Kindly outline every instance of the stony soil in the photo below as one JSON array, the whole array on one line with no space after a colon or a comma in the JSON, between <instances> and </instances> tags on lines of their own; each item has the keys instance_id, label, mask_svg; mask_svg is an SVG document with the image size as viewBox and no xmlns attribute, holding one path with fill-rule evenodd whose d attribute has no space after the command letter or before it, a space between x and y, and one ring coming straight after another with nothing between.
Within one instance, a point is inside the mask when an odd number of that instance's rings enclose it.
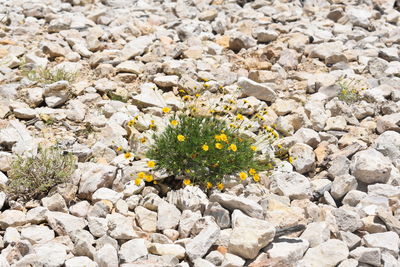
<instances>
[{"instance_id":1,"label":"stony soil","mask_svg":"<svg viewBox=\"0 0 400 267\"><path fill-rule=\"evenodd\" d=\"M56 145L77 156L79 162L70 182L53 189L47 197L25 203L0 191L0 266L64 266L68 267L161 266L232 267L291 266L314 267L399 266L400 222L400 2L393 0L255 0L66 0L14 0L0 2L0 183L6 186L12 160L18 155L34 155L39 145ZM154 123L159 133L168 122L161 109L167 106L176 111L184 106L179 89L194 95L200 92L208 103L238 101L233 106L246 116L245 121L260 110L268 110L260 121L252 124L247 134L254 135L264 125L274 126L281 138L272 145L288 148L290 159L280 161L273 173L262 176L260 183L245 181L206 194L195 186L173 188L158 175L158 185L142 183L136 186L131 175L148 170L144 153L148 144L140 142L141 138L151 139ZM47 84L29 79L23 72L24 68L61 69L78 75L74 81L63 81ZM127 127L127 122L137 115L139 119L135 127ZM123 152L129 150L135 156L126 160ZM204 112L212 108L206 104L199 107ZM354 94L353 102L342 99ZM342 82L352 83L345 89Z\"/></svg>"}]
</instances>

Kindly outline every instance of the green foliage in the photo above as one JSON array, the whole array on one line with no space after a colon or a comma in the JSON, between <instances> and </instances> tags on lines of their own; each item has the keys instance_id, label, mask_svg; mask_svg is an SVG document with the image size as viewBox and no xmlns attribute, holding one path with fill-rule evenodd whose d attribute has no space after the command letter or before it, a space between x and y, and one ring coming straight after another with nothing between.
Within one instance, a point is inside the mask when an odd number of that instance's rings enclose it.
<instances>
[{"instance_id":1,"label":"green foliage","mask_svg":"<svg viewBox=\"0 0 400 267\"><path fill-rule=\"evenodd\" d=\"M349 104L354 103L361 100L362 96L361 95L361 90L365 90L365 87L363 87L359 86L360 82L360 81L352 79L347 79L341 78L337 84L339 85L340 89L340 90L338 94L338 99Z\"/></svg>"},{"instance_id":2,"label":"green foliage","mask_svg":"<svg viewBox=\"0 0 400 267\"><path fill-rule=\"evenodd\" d=\"M11 169L8 173L9 179L6 189L10 195L19 198L27 199L44 197L48 193L50 189L57 185L68 181L75 168L75 157L70 153L65 154L59 149L55 147L49 148L40 148L36 156L32 157L23 157L19 156L12 162Z\"/></svg>"},{"instance_id":3,"label":"green foliage","mask_svg":"<svg viewBox=\"0 0 400 267\"><path fill-rule=\"evenodd\" d=\"M227 126L225 121L216 119L215 117L194 117L187 115L181 115L178 117L174 117L161 135L153 135L154 143L147 153L148 157L156 161L156 168L166 170L170 173L178 177L185 178L184 183L186 184L193 183L204 187L208 187L217 185L220 190L223 186L222 183L225 175L237 174L240 171L243 180L244 174L257 175L252 178L258 182L259 178L255 171L261 171L265 165L255 159L255 148L252 144L252 140L244 137L239 137L238 133Z\"/></svg>"},{"instance_id":4,"label":"green foliage","mask_svg":"<svg viewBox=\"0 0 400 267\"><path fill-rule=\"evenodd\" d=\"M65 69L61 68L52 69L45 67L40 67L33 69L28 68L26 64L22 64L20 68L22 75L33 81L45 84L50 84L59 81L63 80L67 81L71 83L76 79L76 73L66 71Z\"/></svg>"}]
</instances>

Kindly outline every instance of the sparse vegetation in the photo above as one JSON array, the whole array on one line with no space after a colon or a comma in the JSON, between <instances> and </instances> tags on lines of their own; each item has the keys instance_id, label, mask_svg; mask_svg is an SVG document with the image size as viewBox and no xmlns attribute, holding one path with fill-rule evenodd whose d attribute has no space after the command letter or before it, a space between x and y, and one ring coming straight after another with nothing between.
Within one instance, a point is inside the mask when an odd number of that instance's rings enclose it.
<instances>
[{"instance_id":1,"label":"sparse vegetation","mask_svg":"<svg viewBox=\"0 0 400 267\"><path fill-rule=\"evenodd\" d=\"M65 153L55 146L50 148L39 148L37 155L32 157L25 157L19 156L12 162L11 169L8 173L9 179L6 190L12 197L26 199L41 198L47 194L51 188L57 185L68 181L75 168L75 157L71 154Z\"/></svg>"},{"instance_id":2,"label":"sparse vegetation","mask_svg":"<svg viewBox=\"0 0 400 267\"><path fill-rule=\"evenodd\" d=\"M339 93L338 94L338 99L344 102L351 104L361 100L362 96L360 92L366 88L362 86L361 85L361 81L353 79L340 78L337 84L339 85L340 89Z\"/></svg>"},{"instance_id":3,"label":"sparse vegetation","mask_svg":"<svg viewBox=\"0 0 400 267\"><path fill-rule=\"evenodd\" d=\"M66 70L63 68L57 68L53 69L46 67L29 68L26 63L22 63L20 67L20 72L21 70L22 75L33 81L40 83L46 84L50 84L59 81L63 80L67 81L71 83L76 79L76 73L70 72Z\"/></svg>"}]
</instances>

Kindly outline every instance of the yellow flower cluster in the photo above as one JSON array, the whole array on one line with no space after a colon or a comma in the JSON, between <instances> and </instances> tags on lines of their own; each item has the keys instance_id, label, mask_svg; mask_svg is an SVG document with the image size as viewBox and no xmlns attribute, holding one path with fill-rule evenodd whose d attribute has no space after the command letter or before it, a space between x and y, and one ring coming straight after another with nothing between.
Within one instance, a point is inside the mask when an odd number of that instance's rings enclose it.
<instances>
[{"instance_id":1,"label":"yellow flower cluster","mask_svg":"<svg viewBox=\"0 0 400 267\"><path fill-rule=\"evenodd\" d=\"M247 173L242 171L242 172L239 173L239 178L243 181L247 179L249 174L250 174L255 182L259 182L260 181L260 177L256 170L252 168L250 168L248 172L248 174Z\"/></svg>"}]
</instances>

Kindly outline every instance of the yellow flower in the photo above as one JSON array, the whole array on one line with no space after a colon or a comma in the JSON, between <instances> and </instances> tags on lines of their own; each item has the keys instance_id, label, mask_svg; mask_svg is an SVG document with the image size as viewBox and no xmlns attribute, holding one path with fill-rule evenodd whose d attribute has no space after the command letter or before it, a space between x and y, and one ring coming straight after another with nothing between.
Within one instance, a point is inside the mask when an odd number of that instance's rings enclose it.
<instances>
[{"instance_id":1,"label":"yellow flower","mask_svg":"<svg viewBox=\"0 0 400 267\"><path fill-rule=\"evenodd\" d=\"M218 143L216 143L215 146L217 149L222 149L223 148L222 144Z\"/></svg>"},{"instance_id":2,"label":"yellow flower","mask_svg":"<svg viewBox=\"0 0 400 267\"><path fill-rule=\"evenodd\" d=\"M204 82L208 82L210 80L206 78L201 78Z\"/></svg>"},{"instance_id":3,"label":"yellow flower","mask_svg":"<svg viewBox=\"0 0 400 267\"><path fill-rule=\"evenodd\" d=\"M147 140L147 138L145 137L141 138L140 141L141 143L145 143Z\"/></svg>"},{"instance_id":4,"label":"yellow flower","mask_svg":"<svg viewBox=\"0 0 400 267\"><path fill-rule=\"evenodd\" d=\"M141 179L145 178L146 174L144 172L140 172L137 174L137 178Z\"/></svg>"},{"instance_id":5,"label":"yellow flower","mask_svg":"<svg viewBox=\"0 0 400 267\"><path fill-rule=\"evenodd\" d=\"M206 83L203 85L205 88L209 88L210 86L210 85Z\"/></svg>"},{"instance_id":6,"label":"yellow flower","mask_svg":"<svg viewBox=\"0 0 400 267\"><path fill-rule=\"evenodd\" d=\"M292 164L294 160L294 158L290 156L288 159L288 162Z\"/></svg>"},{"instance_id":7,"label":"yellow flower","mask_svg":"<svg viewBox=\"0 0 400 267\"><path fill-rule=\"evenodd\" d=\"M136 178L135 181L135 185L139 186L141 183L142 179L138 178Z\"/></svg>"},{"instance_id":8,"label":"yellow flower","mask_svg":"<svg viewBox=\"0 0 400 267\"><path fill-rule=\"evenodd\" d=\"M148 161L147 164L147 166L151 168L155 167L156 163L153 161Z\"/></svg>"},{"instance_id":9,"label":"yellow flower","mask_svg":"<svg viewBox=\"0 0 400 267\"><path fill-rule=\"evenodd\" d=\"M219 135L215 135L215 139L218 141L221 141L228 142L228 139L226 135L225 134L221 134Z\"/></svg>"},{"instance_id":10,"label":"yellow flower","mask_svg":"<svg viewBox=\"0 0 400 267\"><path fill-rule=\"evenodd\" d=\"M256 182L259 182L260 180L260 178L258 174L256 174L253 176L253 180Z\"/></svg>"},{"instance_id":11,"label":"yellow flower","mask_svg":"<svg viewBox=\"0 0 400 267\"><path fill-rule=\"evenodd\" d=\"M126 159L130 159L132 157L132 153L128 152L127 151L124 155L124 156Z\"/></svg>"},{"instance_id":12,"label":"yellow flower","mask_svg":"<svg viewBox=\"0 0 400 267\"><path fill-rule=\"evenodd\" d=\"M281 149L283 148L282 144L278 144L277 146L280 150Z\"/></svg>"},{"instance_id":13,"label":"yellow flower","mask_svg":"<svg viewBox=\"0 0 400 267\"><path fill-rule=\"evenodd\" d=\"M234 152L238 151L237 150L237 146L235 144L231 144L228 149L233 151Z\"/></svg>"},{"instance_id":14,"label":"yellow flower","mask_svg":"<svg viewBox=\"0 0 400 267\"><path fill-rule=\"evenodd\" d=\"M152 182L153 181L153 177L150 173L149 175L146 175L145 178L146 182Z\"/></svg>"},{"instance_id":15,"label":"yellow flower","mask_svg":"<svg viewBox=\"0 0 400 267\"><path fill-rule=\"evenodd\" d=\"M120 147L116 147L118 148L115 150L120 151L122 150L122 146L118 146Z\"/></svg>"},{"instance_id":16,"label":"yellow flower","mask_svg":"<svg viewBox=\"0 0 400 267\"><path fill-rule=\"evenodd\" d=\"M185 97L184 95L182 99L185 101L189 101L191 97L189 95L185 95Z\"/></svg>"},{"instance_id":17,"label":"yellow flower","mask_svg":"<svg viewBox=\"0 0 400 267\"><path fill-rule=\"evenodd\" d=\"M175 126L179 123L175 120L171 120L170 123L171 125Z\"/></svg>"},{"instance_id":18,"label":"yellow flower","mask_svg":"<svg viewBox=\"0 0 400 267\"><path fill-rule=\"evenodd\" d=\"M217 187L219 190L223 190L224 189L224 185L222 183L218 183L217 186Z\"/></svg>"},{"instance_id":19,"label":"yellow flower","mask_svg":"<svg viewBox=\"0 0 400 267\"><path fill-rule=\"evenodd\" d=\"M232 128L237 128L237 126L236 125L231 123L229 126Z\"/></svg>"},{"instance_id":20,"label":"yellow flower","mask_svg":"<svg viewBox=\"0 0 400 267\"><path fill-rule=\"evenodd\" d=\"M237 114L236 119L239 120L244 120L244 116L241 114Z\"/></svg>"},{"instance_id":21,"label":"yellow flower","mask_svg":"<svg viewBox=\"0 0 400 267\"><path fill-rule=\"evenodd\" d=\"M196 93L198 94L195 94L195 97L200 97L200 94ZM195 89L197 88L196 86Z\"/></svg>"},{"instance_id":22,"label":"yellow flower","mask_svg":"<svg viewBox=\"0 0 400 267\"><path fill-rule=\"evenodd\" d=\"M177 138L179 142L181 142L185 141L185 137L182 135L178 135Z\"/></svg>"},{"instance_id":23,"label":"yellow flower","mask_svg":"<svg viewBox=\"0 0 400 267\"><path fill-rule=\"evenodd\" d=\"M171 110L171 108L167 107L165 107L161 110L165 113L169 113Z\"/></svg>"},{"instance_id":24,"label":"yellow flower","mask_svg":"<svg viewBox=\"0 0 400 267\"><path fill-rule=\"evenodd\" d=\"M208 151L209 150L209 146L206 144L205 143L202 147L202 148L204 151Z\"/></svg>"},{"instance_id":25,"label":"yellow flower","mask_svg":"<svg viewBox=\"0 0 400 267\"><path fill-rule=\"evenodd\" d=\"M253 145L249 147L251 148L250 149L254 151L258 150L257 149L257 147Z\"/></svg>"},{"instance_id":26,"label":"yellow flower","mask_svg":"<svg viewBox=\"0 0 400 267\"><path fill-rule=\"evenodd\" d=\"M206 186L208 190L209 189L213 187L211 186L213 186L211 182L207 182Z\"/></svg>"},{"instance_id":27,"label":"yellow flower","mask_svg":"<svg viewBox=\"0 0 400 267\"><path fill-rule=\"evenodd\" d=\"M241 172L240 171L239 176L241 180L245 180L248 176L245 172Z\"/></svg>"},{"instance_id":28,"label":"yellow flower","mask_svg":"<svg viewBox=\"0 0 400 267\"><path fill-rule=\"evenodd\" d=\"M131 120L126 124L130 127L132 126L137 122L135 121L137 120L133 119Z\"/></svg>"},{"instance_id":29,"label":"yellow flower","mask_svg":"<svg viewBox=\"0 0 400 267\"><path fill-rule=\"evenodd\" d=\"M191 184L191 183L190 179L184 179L183 182L184 186L185 184L186 186Z\"/></svg>"},{"instance_id":30,"label":"yellow flower","mask_svg":"<svg viewBox=\"0 0 400 267\"><path fill-rule=\"evenodd\" d=\"M185 171L186 173L190 173L190 169L186 169Z\"/></svg>"},{"instance_id":31,"label":"yellow flower","mask_svg":"<svg viewBox=\"0 0 400 267\"><path fill-rule=\"evenodd\" d=\"M252 168L250 168L248 172L249 172L250 175L255 175L256 174L256 170Z\"/></svg>"}]
</instances>

